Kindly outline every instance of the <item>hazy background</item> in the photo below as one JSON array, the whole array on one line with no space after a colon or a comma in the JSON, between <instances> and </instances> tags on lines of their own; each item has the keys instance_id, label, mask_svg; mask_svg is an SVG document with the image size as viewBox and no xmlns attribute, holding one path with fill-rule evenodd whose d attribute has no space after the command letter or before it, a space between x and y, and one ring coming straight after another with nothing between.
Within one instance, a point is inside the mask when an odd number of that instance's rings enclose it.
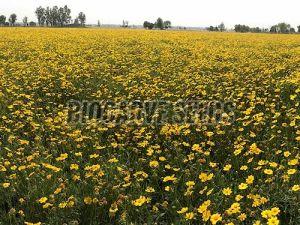
<instances>
[{"instance_id":1,"label":"hazy background","mask_svg":"<svg viewBox=\"0 0 300 225\"><path fill-rule=\"evenodd\" d=\"M0 0L1 5L0 10L0 15L3 14L8 17L11 13L16 13L18 17L18 22L20 22L24 16L28 16L29 21L37 21L34 12L36 7L41 6L45 7L54 5L63 6L67 4L72 11L72 19L82 10L87 16L87 24L97 24L98 19L103 24L121 24L123 20L127 20L130 24L142 25L145 20L154 22L159 16L166 20L171 20L172 25L184 26L205 27L211 25L218 25L223 21L228 28L232 27L236 24L246 24L252 26L268 27L279 22L286 22L295 27L300 25L300 0L180 0L151 0L147 1L143 0L66 0Z\"/></svg>"}]
</instances>

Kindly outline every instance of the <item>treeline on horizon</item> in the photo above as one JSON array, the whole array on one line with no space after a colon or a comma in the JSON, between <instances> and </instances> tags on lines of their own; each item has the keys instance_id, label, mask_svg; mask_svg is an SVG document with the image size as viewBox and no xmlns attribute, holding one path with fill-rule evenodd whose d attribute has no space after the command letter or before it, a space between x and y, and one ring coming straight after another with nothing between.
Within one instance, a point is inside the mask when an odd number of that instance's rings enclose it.
<instances>
[{"instance_id":1,"label":"treeline on horizon","mask_svg":"<svg viewBox=\"0 0 300 225\"><path fill-rule=\"evenodd\" d=\"M294 28L289 24L283 22L272 26L270 29L268 28L252 27L245 25L238 24L234 26L234 30L235 32L244 33L276 33L289 34L300 33L300 25L298 26L297 27L297 32L295 28ZM226 28L224 23L219 24L221 25L215 26L211 26L207 28L206 29L206 30L214 32L222 32L226 31Z\"/></svg>"},{"instance_id":2,"label":"treeline on horizon","mask_svg":"<svg viewBox=\"0 0 300 225\"><path fill-rule=\"evenodd\" d=\"M277 25L273 25L270 29L266 28L262 28L256 27L252 28L246 25L240 25L242 24L235 25L235 26L234 30L237 32L246 33L250 32L255 33L263 33L261 32L267 33L265 32L275 33L292 34L297 32L300 33L300 24L298 27L297 25L297 30L290 25L291 24L283 23L278 23Z\"/></svg>"},{"instance_id":3,"label":"treeline on horizon","mask_svg":"<svg viewBox=\"0 0 300 225\"><path fill-rule=\"evenodd\" d=\"M22 20L22 24L16 24L17 20L17 16L15 13L11 14L8 18L4 15L0 15L0 26L18 26L22 25L25 27L29 26L33 27L39 25L37 26L58 27L84 27L86 22L86 15L81 11L76 18L72 20L71 13L71 9L66 5L63 7L54 6L52 7L43 7L41 6L35 9L35 14L37 18L37 23L33 21L28 22L28 17L25 16ZM272 26L269 28L251 27L247 25L240 24L234 25L234 31L242 33L278 33L289 34L300 33L300 25L297 26L297 30L289 24L283 22ZM165 22L162 18L158 18L155 22L144 21L143 27L150 30L155 29L164 30L172 28L171 21L167 20ZM221 25L215 26L210 26L205 29L212 32L223 32L227 30L224 23L219 24ZM125 28L129 28L129 22L123 20L121 27ZM101 27L100 21L98 21L97 26ZM177 27L180 29L188 29L185 27Z\"/></svg>"},{"instance_id":4,"label":"treeline on horizon","mask_svg":"<svg viewBox=\"0 0 300 225\"><path fill-rule=\"evenodd\" d=\"M60 7L56 6L50 7L49 6L45 8L41 6L37 8L36 7L35 13L38 22L37 23L33 21L29 22L27 17L25 16L22 21L22 25L26 27L29 26L33 27L34 26L45 26L50 27L48 26L55 27L74 27L85 26L86 20L86 15L82 12L79 13L77 17L73 20L71 16L71 10L66 4L64 7ZM14 13L9 16L8 21L5 15L0 15L0 26L16 26L17 19L17 15Z\"/></svg>"},{"instance_id":5,"label":"treeline on horizon","mask_svg":"<svg viewBox=\"0 0 300 225\"><path fill-rule=\"evenodd\" d=\"M296 28L298 29L296 32L295 28L291 27L291 25L286 23L278 23L277 25L273 25L270 29L257 27L252 28L246 25L243 25L239 24L235 25L234 30L235 32L246 33L282 33L287 34L300 33L300 25ZM147 21L144 22L143 27L150 30L155 29L160 29L162 30L171 28L171 21L168 20L164 22L162 18L158 18L156 22L154 23ZM213 32L223 32L227 30L223 21L220 25L207 27L206 30ZM180 29L186 29L185 27L181 28L180 26Z\"/></svg>"}]
</instances>

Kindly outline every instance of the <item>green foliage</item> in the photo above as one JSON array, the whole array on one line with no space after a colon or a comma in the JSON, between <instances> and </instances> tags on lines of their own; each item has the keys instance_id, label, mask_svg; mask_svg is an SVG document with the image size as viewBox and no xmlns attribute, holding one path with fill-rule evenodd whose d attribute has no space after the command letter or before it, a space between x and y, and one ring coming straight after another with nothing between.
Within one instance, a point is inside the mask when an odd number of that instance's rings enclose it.
<instances>
[{"instance_id":1,"label":"green foliage","mask_svg":"<svg viewBox=\"0 0 300 225\"><path fill-rule=\"evenodd\" d=\"M38 20L38 24L41 26L45 26L44 25L46 21L46 10L42 7L41 6L37 8L35 12L36 15Z\"/></svg>"},{"instance_id":2,"label":"green foliage","mask_svg":"<svg viewBox=\"0 0 300 225\"><path fill-rule=\"evenodd\" d=\"M171 28L171 21L167 20L168 21L164 21L164 28L167 29Z\"/></svg>"},{"instance_id":3,"label":"green foliage","mask_svg":"<svg viewBox=\"0 0 300 225\"><path fill-rule=\"evenodd\" d=\"M296 32L294 28L291 27L291 25L283 22L282 23L278 23L278 24L271 27L270 32L273 33L284 33L282 34L294 33Z\"/></svg>"},{"instance_id":4,"label":"green foliage","mask_svg":"<svg viewBox=\"0 0 300 225\"><path fill-rule=\"evenodd\" d=\"M219 31L219 28L216 26L217 27L211 26L206 29L209 31Z\"/></svg>"},{"instance_id":5,"label":"green foliage","mask_svg":"<svg viewBox=\"0 0 300 225\"><path fill-rule=\"evenodd\" d=\"M146 29L149 29L150 30L154 28L154 24L150 22L146 21L143 23L143 27Z\"/></svg>"},{"instance_id":6,"label":"green foliage","mask_svg":"<svg viewBox=\"0 0 300 225\"><path fill-rule=\"evenodd\" d=\"M224 32L226 30L225 26L226 25L222 22L218 27L221 32Z\"/></svg>"},{"instance_id":7,"label":"green foliage","mask_svg":"<svg viewBox=\"0 0 300 225\"><path fill-rule=\"evenodd\" d=\"M10 23L13 27L17 19L17 15L14 13L10 15L9 20Z\"/></svg>"},{"instance_id":8,"label":"green foliage","mask_svg":"<svg viewBox=\"0 0 300 225\"><path fill-rule=\"evenodd\" d=\"M1 15L0 18L0 25L3 25L1 26L5 25L6 19L7 18L3 15Z\"/></svg>"},{"instance_id":9,"label":"green foliage","mask_svg":"<svg viewBox=\"0 0 300 225\"><path fill-rule=\"evenodd\" d=\"M43 27L46 23L46 26L65 26L71 23L71 9L66 5L63 7L53 6L52 8L48 7L47 8L39 7L35 10L35 13L38 20L38 24Z\"/></svg>"},{"instance_id":10,"label":"green foliage","mask_svg":"<svg viewBox=\"0 0 300 225\"><path fill-rule=\"evenodd\" d=\"M86 21L86 15L82 12L80 12L78 16L78 19L81 26L84 26Z\"/></svg>"},{"instance_id":11,"label":"green foliage","mask_svg":"<svg viewBox=\"0 0 300 225\"><path fill-rule=\"evenodd\" d=\"M236 32L247 33L245 32L250 32L250 27L245 25L242 25L238 24L237 26L236 24L234 29Z\"/></svg>"},{"instance_id":12,"label":"green foliage","mask_svg":"<svg viewBox=\"0 0 300 225\"><path fill-rule=\"evenodd\" d=\"M155 28L163 30L161 29L164 29L164 22L162 18L158 18L155 24Z\"/></svg>"}]
</instances>

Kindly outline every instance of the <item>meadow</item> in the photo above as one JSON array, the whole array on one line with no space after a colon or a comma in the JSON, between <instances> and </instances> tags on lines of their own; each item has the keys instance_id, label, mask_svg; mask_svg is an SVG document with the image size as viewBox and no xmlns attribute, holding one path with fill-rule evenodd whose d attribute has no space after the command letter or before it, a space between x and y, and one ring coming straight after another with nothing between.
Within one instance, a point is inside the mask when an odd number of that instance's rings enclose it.
<instances>
[{"instance_id":1,"label":"meadow","mask_svg":"<svg viewBox=\"0 0 300 225\"><path fill-rule=\"evenodd\" d=\"M58 29L36 28L0 28L0 224L54 225L63 224L73 225L122 224L205 224L300 225L300 178L299 174L300 144L300 35L241 34L182 31L157 31L114 29ZM187 121L155 123L145 123L143 118L127 119L105 123L100 120L87 118L84 122L69 121L70 109L67 104L72 100L125 102L140 101L166 101L175 102L179 100L231 102L231 112L222 112L222 116L233 119L216 121L208 115L204 119L195 119L193 123ZM111 111L115 118L121 118L125 112L124 108ZM135 108L131 113L138 113Z\"/></svg>"}]
</instances>

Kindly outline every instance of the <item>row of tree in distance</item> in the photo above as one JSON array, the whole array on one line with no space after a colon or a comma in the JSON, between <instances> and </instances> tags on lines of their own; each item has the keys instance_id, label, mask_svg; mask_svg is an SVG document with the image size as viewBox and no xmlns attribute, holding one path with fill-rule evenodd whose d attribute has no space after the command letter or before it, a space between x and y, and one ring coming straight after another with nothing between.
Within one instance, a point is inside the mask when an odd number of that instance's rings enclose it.
<instances>
[{"instance_id":1,"label":"row of tree in distance","mask_svg":"<svg viewBox=\"0 0 300 225\"><path fill-rule=\"evenodd\" d=\"M292 25L285 23L278 23L277 25L273 25L270 29L262 29L258 27L256 28L250 28L249 26L245 25L239 25L241 24L235 25L235 31L238 32L246 33L247 32L253 32L257 33L262 32L281 33L285 34L296 33L296 29L290 26ZM297 32L300 33L300 25L296 28L298 29Z\"/></svg>"},{"instance_id":2,"label":"row of tree in distance","mask_svg":"<svg viewBox=\"0 0 300 225\"><path fill-rule=\"evenodd\" d=\"M270 29L266 28L255 27L251 27L246 25L243 25L239 24L235 25L234 30L235 32L246 33L269 33L277 33L288 34L292 34L297 32L300 33L300 25L296 28L299 30L295 31L297 30L290 25L291 24L283 23L278 23L277 25L273 25ZM215 26L211 26L206 29L209 31L214 31L221 32L226 31L226 29L224 23L219 24L221 25Z\"/></svg>"},{"instance_id":3,"label":"row of tree in distance","mask_svg":"<svg viewBox=\"0 0 300 225\"><path fill-rule=\"evenodd\" d=\"M71 14L71 10L66 4L64 7L60 7L56 6L43 8L42 6L38 7L35 11L36 16L38 21L38 25L41 26L62 27L69 26L84 26L86 22L86 15L82 12L79 13L77 17L73 20L72 19ZM0 15L0 26L15 26L17 19L17 15L14 13L9 16L8 22L6 16L2 15ZM24 17L22 22L24 26L36 26L36 23L32 21L28 23L28 17Z\"/></svg>"},{"instance_id":4,"label":"row of tree in distance","mask_svg":"<svg viewBox=\"0 0 300 225\"><path fill-rule=\"evenodd\" d=\"M209 31L218 31L216 32L220 31L221 32L226 31L226 28L224 23L223 22L219 25L214 27L215 26L211 26L206 29Z\"/></svg>"},{"instance_id":5,"label":"row of tree in distance","mask_svg":"<svg viewBox=\"0 0 300 225\"><path fill-rule=\"evenodd\" d=\"M56 6L43 8L42 6L38 7L35 11L37 18L39 26L50 26L55 27L59 26L60 27L73 25L76 26L84 26L86 21L86 15L82 12L79 13L77 17L76 17L73 22L71 15L71 10L66 4L64 7L60 7Z\"/></svg>"},{"instance_id":6,"label":"row of tree in distance","mask_svg":"<svg viewBox=\"0 0 300 225\"><path fill-rule=\"evenodd\" d=\"M0 15L0 26L12 26L16 23L17 19L17 16L14 12L13 15L12 13L6 22L6 18L7 19L5 15ZM27 21L27 18L26 19Z\"/></svg>"},{"instance_id":7,"label":"row of tree in distance","mask_svg":"<svg viewBox=\"0 0 300 225\"><path fill-rule=\"evenodd\" d=\"M168 29L171 28L171 21L167 20L165 21L164 22L162 18L158 18L155 23L153 23L146 21L143 23L143 27L150 30L154 28L162 30L164 29Z\"/></svg>"}]
</instances>

